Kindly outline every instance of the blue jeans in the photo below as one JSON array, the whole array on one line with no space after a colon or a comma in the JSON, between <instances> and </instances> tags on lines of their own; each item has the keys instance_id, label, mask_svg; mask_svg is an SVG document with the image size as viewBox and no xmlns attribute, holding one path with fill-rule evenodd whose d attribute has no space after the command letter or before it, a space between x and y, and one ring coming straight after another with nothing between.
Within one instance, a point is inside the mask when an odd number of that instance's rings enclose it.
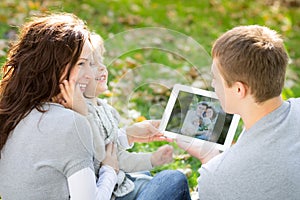
<instances>
[{"instance_id":1,"label":"blue jeans","mask_svg":"<svg viewBox=\"0 0 300 200\"><path fill-rule=\"evenodd\" d=\"M133 181L135 185L135 190L123 197L119 197L115 200L191 200L187 180L184 174L176 170L164 170L155 175L153 178L147 174L148 175L142 174L133 174L128 177Z\"/></svg>"}]
</instances>

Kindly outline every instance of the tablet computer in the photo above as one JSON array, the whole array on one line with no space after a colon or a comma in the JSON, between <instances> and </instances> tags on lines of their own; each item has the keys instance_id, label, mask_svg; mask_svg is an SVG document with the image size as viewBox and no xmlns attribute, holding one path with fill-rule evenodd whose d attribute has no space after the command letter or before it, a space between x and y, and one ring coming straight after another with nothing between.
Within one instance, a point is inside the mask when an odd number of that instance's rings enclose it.
<instances>
[{"instance_id":1,"label":"tablet computer","mask_svg":"<svg viewBox=\"0 0 300 200\"><path fill-rule=\"evenodd\" d=\"M177 138L179 137L183 139L187 142L191 142L197 140L198 143L209 144L222 151L223 151L231 146L238 124L240 118L239 115L225 113L222 109L219 100L214 92L191 87L191 86L176 84L174 86L170 96L160 124L159 130L163 132L166 137L173 138Z\"/></svg>"}]
</instances>

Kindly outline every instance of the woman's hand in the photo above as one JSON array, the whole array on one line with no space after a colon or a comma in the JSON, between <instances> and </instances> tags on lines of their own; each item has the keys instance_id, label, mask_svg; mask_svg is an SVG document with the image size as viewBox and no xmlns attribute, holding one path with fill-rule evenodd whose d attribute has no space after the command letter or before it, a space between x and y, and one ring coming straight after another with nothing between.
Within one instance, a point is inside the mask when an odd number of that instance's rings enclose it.
<instances>
[{"instance_id":1,"label":"woman's hand","mask_svg":"<svg viewBox=\"0 0 300 200\"><path fill-rule=\"evenodd\" d=\"M62 104L65 107L73 110L85 116L88 114L88 110L87 105L78 84L73 80L67 81L69 80L65 80L59 85L61 93L61 98L59 98L58 103Z\"/></svg>"},{"instance_id":2,"label":"woman's hand","mask_svg":"<svg viewBox=\"0 0 300 200\"><path fill-rule=\"evenodd\" d=\"M167 141L171 142L172 140L168 138L165 137L158 129L160 122L160 120L147 120L137 123L134 124L126 128L126 132L129 144L131 144L134 142L142 142L147 143L145 142L160 141Z\"/></svg>"},{"instance_id":3,"label":"woman's hand","mask_svg":"<svg viewBox=\"0 0 300 200\"><path fill-rule=\"evenodd\" d=\"M102 162L103 165L107 165L113 168L116 171L117 175L119 171L119 167L117 155L117 145L114 144L114 143L110 143L106 145L106 155L105 159Z\"/></svg>"},{"instance_id":4,"label":"woman's hand","mask_svg":"<svg viewBox=\"0 0 300 200\"><path fill-rule=\"evenodd\" d=\"M173 161L173 147L169 145L165 145L158 148L158 150L152 154L151 159L151 163L153 167L163 165L169 163Z\"/></svg>"}]
</instances>

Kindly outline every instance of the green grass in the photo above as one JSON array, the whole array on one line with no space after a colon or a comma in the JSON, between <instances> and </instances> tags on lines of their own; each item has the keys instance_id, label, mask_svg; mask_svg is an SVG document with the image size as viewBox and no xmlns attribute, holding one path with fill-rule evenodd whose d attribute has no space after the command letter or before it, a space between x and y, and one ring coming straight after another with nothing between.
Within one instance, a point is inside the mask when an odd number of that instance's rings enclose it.
<instances>
[{"instance_id":1,"label":"green grass","mask_svg":"<svg viewBox=\"0 0 300 200\"><path fill-rule=\"evenodd\" d=\"M287 83L283 93L283 98L300 97L300 54L298 50L300 43L299 7L292 7L286 4L267 4L262 1L254 1L238 0L233 2L228 0L224 1L209 0L199 1L188 1L154 0L150 1L106 0L101 1L87 0L67 0L63 2L46 0L42 1L29 1L5 0L0 2L0 39L7 42L7 32L16 30L14 26L22 24L27 17L37 12L54 11L72 12L85 20L90 28L101 35L106 40L107 48L106 61L110 75L110 86L113 96L109 99L120 112L123 117L131 119L125 123L134 123L135 119L128 115L128 110L139 111L141 116L145 116L147 119L160 117L170 91L166 89L167 84L178 83L190 84L197 81L204 82L203 88L210 89L209 82L209 61L210 49L213 42L219 35L237 25L259 24L268 26L282 34L291 59L291 63L287 75ZM175 161L171 164L156 168L151 172L155 173L165 169L181 169L186 172L189 180L190 188L194 189L196 185L197 170L200 166L200 162L177 148L176 144L172 144L175 149ZM159 40L160 35L151 35L143 40L154 39L152 48L134 49L142 45L135 43L137 38L119 38L111 39L112 35L117 36L124 35L125 31L144 27L160 27L172 30L171 32L179 32L176 36L172 35ZM132 151L155 151L163 142L155 142L148 144L136 144ZM203 47L203 52L193 48L198 46L185 40L188 36ZM237 139L242 127L242 122L235 137ZM0 46L0 50L7 51L7 46ZM0 59L0 63L5 62L5 54ZM128 51L120 48L131 46ZM157 108L157 113L152 114ZM186 50L186 46L192 49ZM196 69L196 76L193 70Z\"/></svg>"}]
</instances>

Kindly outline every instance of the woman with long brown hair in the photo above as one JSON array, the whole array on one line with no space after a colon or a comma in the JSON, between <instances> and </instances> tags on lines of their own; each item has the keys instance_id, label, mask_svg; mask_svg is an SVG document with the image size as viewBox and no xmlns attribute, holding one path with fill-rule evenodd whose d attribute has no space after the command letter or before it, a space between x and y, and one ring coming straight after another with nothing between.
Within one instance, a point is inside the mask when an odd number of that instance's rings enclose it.
<instances>
[{"instance_id":1,"label":"woman with long brown hair","mask_svg":"<svg viewBox=\"0 0 300 200\"><path fill-rule=\"evenodd\" d=\"M20 32L18 40L11 46L6 62L2 68L4 73L1 83L0 100L0 148L1 152L0 165L0 195L4 199L70 199L89 199L102 198L103 190L113 188L116 180L111 180L109 185L106 181L106 185L96 184L93 168L93 148L91 132L86 118L77 113L65 108L59 103L61 102L59 85L65 80L74 81L77 90L84 90L93 76L91 69L92 49L89 39L90 32L82 21L72 14L60 13L36 18L24 25ZM111 171L107 170L106 173L114 173L112 168L117 168L117 164L113 146L109 145L107 156L102 164L111 166ZM76 191L80 186L81 192ZM74 98L74 103L79 100Z\"/></svg>"}]
</instances>

